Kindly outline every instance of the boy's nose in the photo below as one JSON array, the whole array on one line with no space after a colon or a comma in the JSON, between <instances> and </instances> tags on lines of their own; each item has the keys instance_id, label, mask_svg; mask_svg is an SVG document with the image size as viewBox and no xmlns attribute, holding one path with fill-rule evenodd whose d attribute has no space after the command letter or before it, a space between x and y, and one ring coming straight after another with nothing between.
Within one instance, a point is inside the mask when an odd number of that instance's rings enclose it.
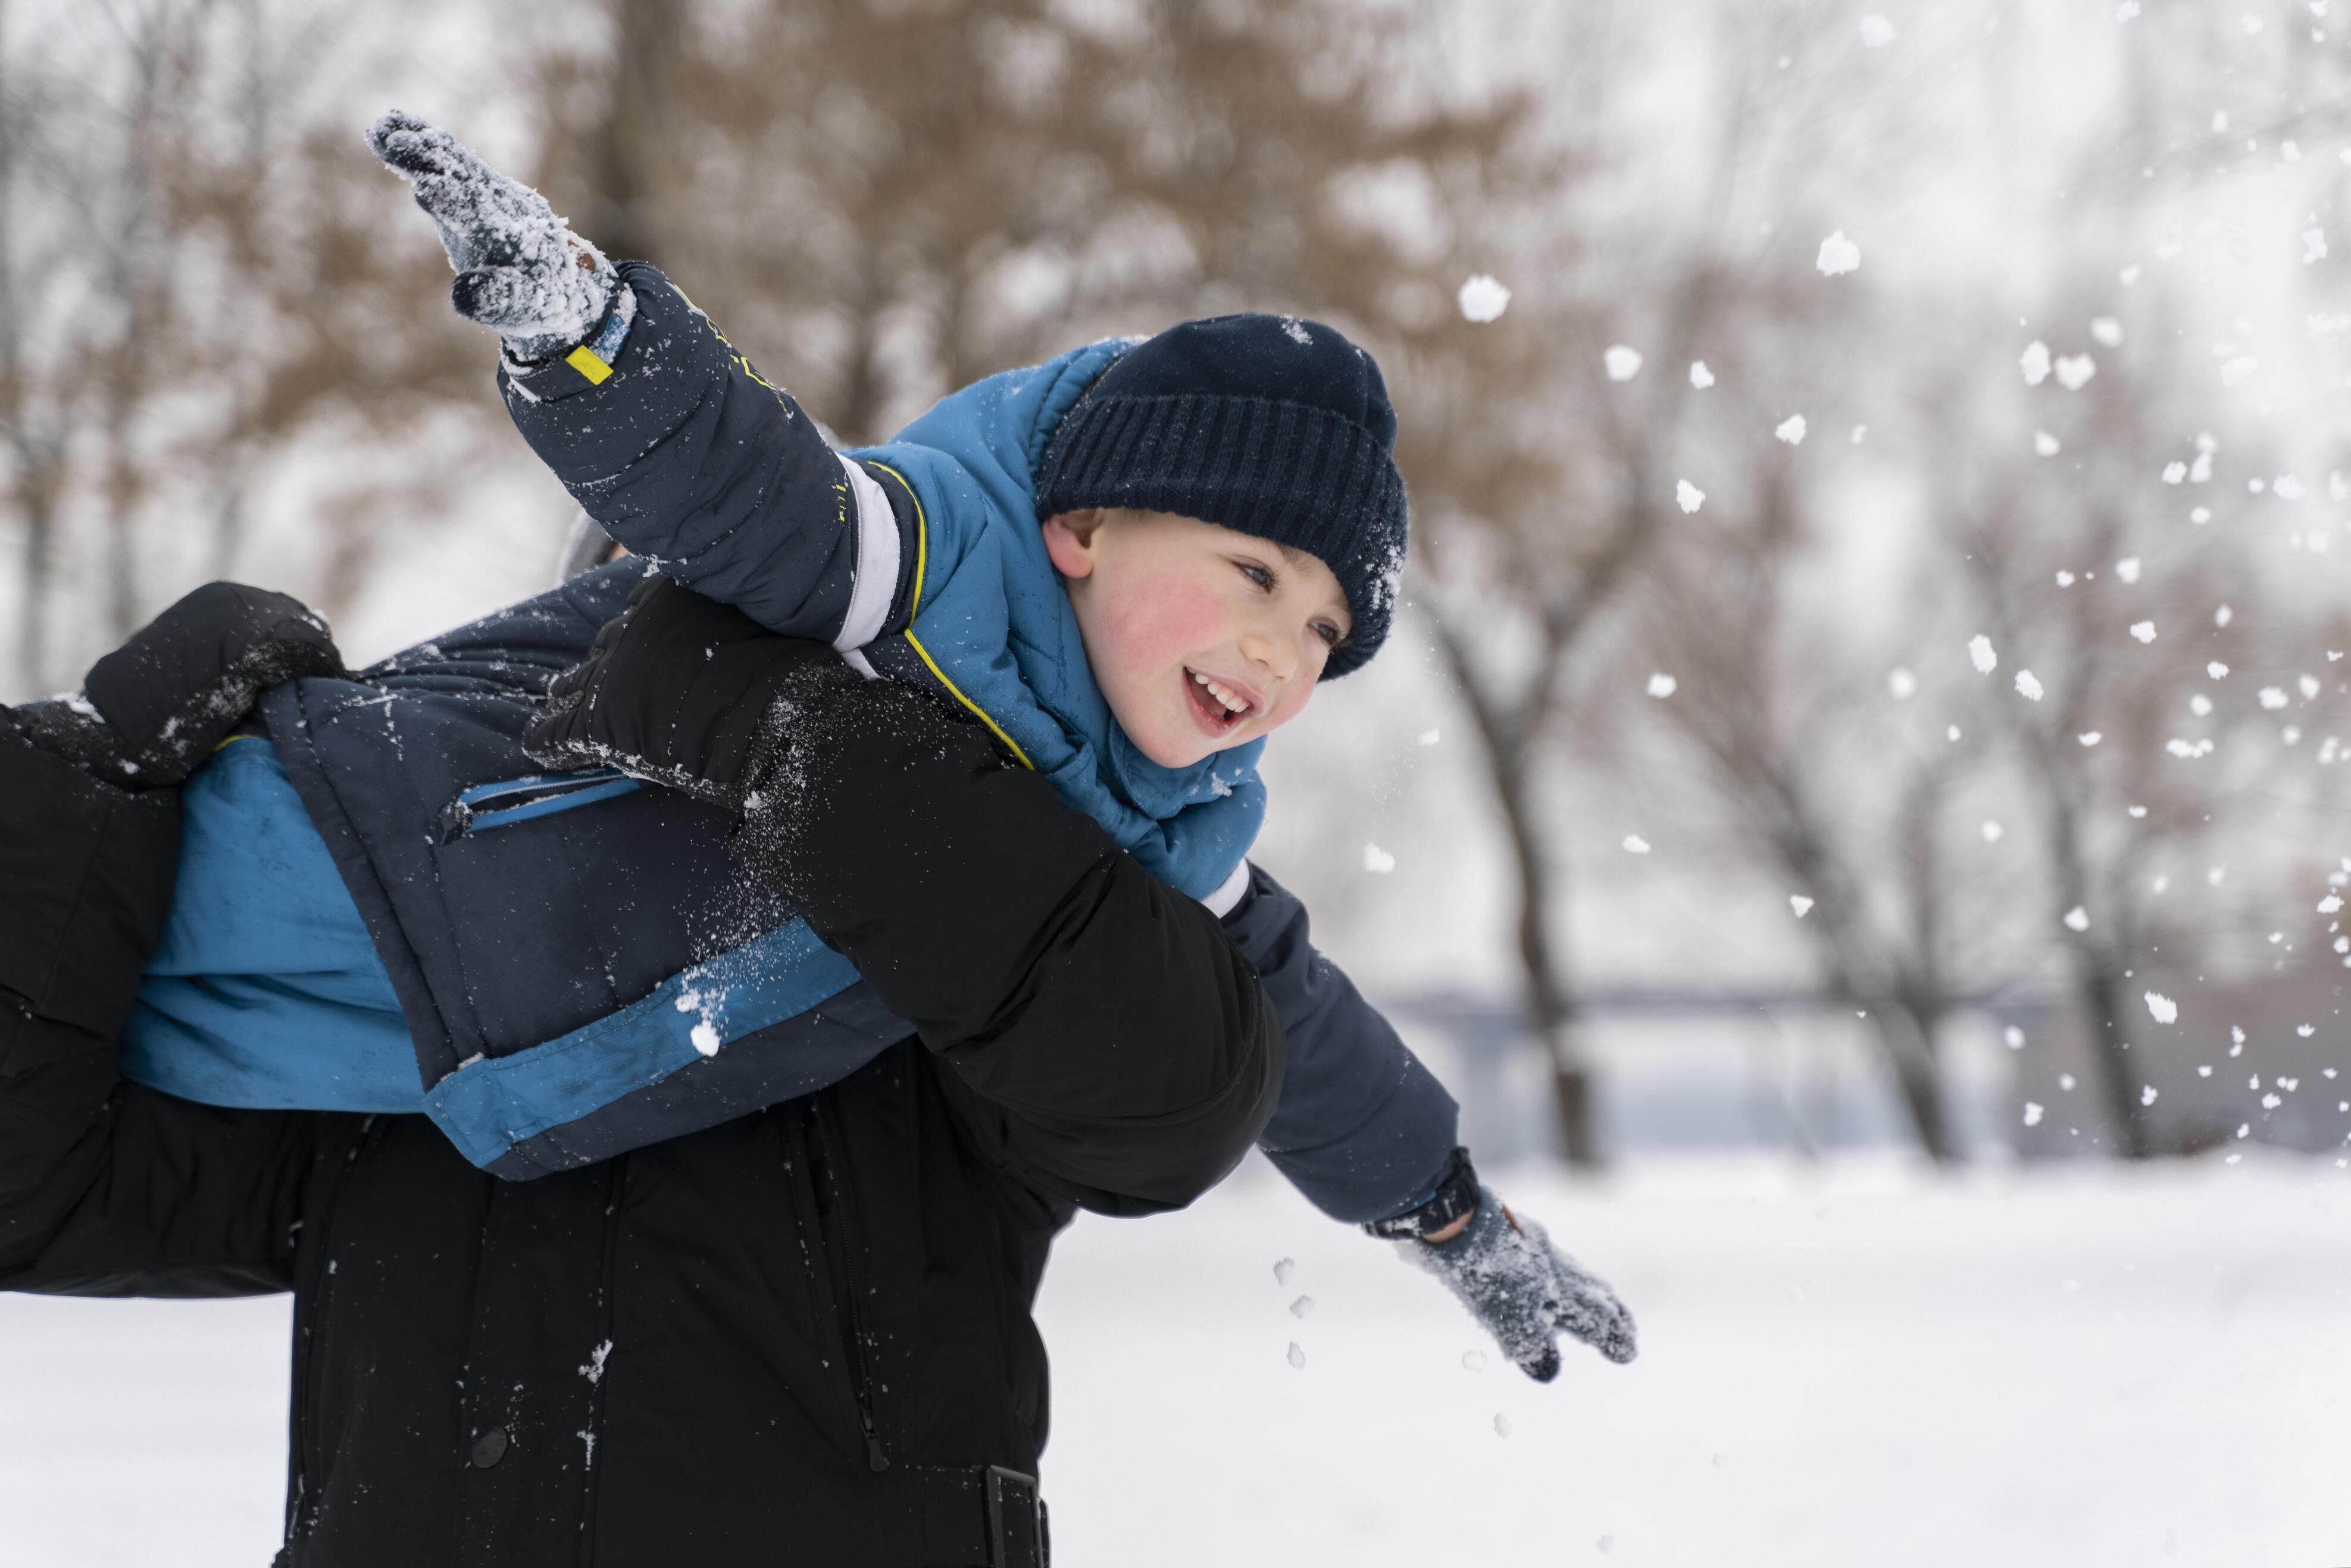
<instances>
[{"instance_id":1,"label":"boy's nose","mask_svg":"<svg viewBox=\"0 0 2351 1568\"><path fill-rule=\"evenodd\" d=\"M1298 650L1290 640L1261 630L1252 630L1242 634L1239 645L1240 651L1245 658L1263 668L1274 678L1285 681L1295 673L1299 661Z\"/></svg>"}]
</instances>

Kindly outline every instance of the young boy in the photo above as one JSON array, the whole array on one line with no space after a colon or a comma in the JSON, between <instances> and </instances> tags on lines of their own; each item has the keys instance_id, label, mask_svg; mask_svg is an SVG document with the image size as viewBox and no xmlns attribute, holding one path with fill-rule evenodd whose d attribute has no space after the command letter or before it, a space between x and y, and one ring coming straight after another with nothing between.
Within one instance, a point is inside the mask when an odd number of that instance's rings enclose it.
<instances>
[{"instance_id":1,"label":"young boy","mask_svg":"<svg viewBox=\"0 0 2351 1568\"><path fill-rule=\"evenodd\" d=\"M1386 636L1405 528L1391 410L1371 359L1321 324L1247 315L1185 324L1145 343L1100 343L956 392L882 447L841 455L655 270L611 263L440 131L395 113L370 134L442 229L460 312L502 332L506 399L521 432L615 540L768 632L829 643L856 668L943 693L1162 881L1208 904L1262 972L1289 1034L1288 1080L1263 1145L1326 1213L1437 1245L1416 1249L1531 1374L1556 1372L1556 1328L1629 1359L1632 1324L1612 1296L1484 1193L1452 1139L1452 1103L1349 984L1305 945L1303 911L1243 859L1264 812L1253 764L1265 735L1300 712L1319 679L1360 666ZM564 722L604 700L592 671L560 685L551 719L535 701L645 574L622 561L349 681L315 674L262 695L263 738L235 741L190 781L179 894L125 1037L124 1075L210 1103L428 1112L477 1165L522 1177L642 1145L839 1080L905 1030L770 890L729 871L726 816L605 768L515 776L518 733L536 718L543 762L602 762L596 727ZM637 745L631 769L758 812L713 769L696 754ZM705 624L698 653L723 686L754 644ZM657 582L632 601L681 627L698 613ZM738 752L766 705L745 700L716 729ZM648 709L635 733L675 735L676 724Z\"/></svg>"}]
</instances>

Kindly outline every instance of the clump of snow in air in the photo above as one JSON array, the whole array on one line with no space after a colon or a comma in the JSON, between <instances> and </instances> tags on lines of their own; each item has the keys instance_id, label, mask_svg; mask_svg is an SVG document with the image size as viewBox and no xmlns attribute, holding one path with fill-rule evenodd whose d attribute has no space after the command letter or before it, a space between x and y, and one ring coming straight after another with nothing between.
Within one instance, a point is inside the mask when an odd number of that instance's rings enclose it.
<instances>
[{"instance_id":1,"label":"clump of snow in air","mask_svg":"<svg viewBox=\"0 0 2351 1568\"><path fill-rule=\"evenodd\" d=\"M2320 695L2321 684L2315 677L2304 673L2297 677L2297 688L2306 700L2314 700ZM2330 661L2340 656L2336 654L2329 653Z\"/></svg>"},{"instance_id":2,"label":"clump of snow in air","mask_svg":"<svg viewBox=\"0 0 2351 1568\"><path fill-rule=\"evenodd\" d=\"M2144 1001L2151 1017L2158 1023L2167 1024L2176 1023L2178 1017L2178 1005L2173 999L2154 990L2148 990L2144 993Z\"/></svg>"},{"instance_id":3,"label":"clump of snow in air","mask_svg":"<svg viewBox=\"0 0 2351 1568\"><path fill-rule=\"evenodd\" d=\"M2054 583L2061 588L2072 587L2076 580L2074 572L2065 570L2059 570L2054 574Z\"/></svg>"},{"instance_id":4,"label":"clump of snow in air","mask_svg":"<svg viewBox=\"0 0 2351 1568\"><path fill-rule=\"evenodd\" d=\"M2262 708L2268 710L2281 709L2287 706L2290 699L2283 689L2275 686L2262 687L2257 694L2257 700Z\"/></svg>"},{"instance_id":5,"label":"clump of snow in air","mask_svg":"<svg viewBox=\"0 0 2351 1568\"><path fill-rule=\"evenodd\" d=\"M2026 1038L2022 1030L2019 1026L2011 1025L2004 1028L2002 1034L2002 1040L2005 1046L2011 1051L2022 1049Z\"/></svg>"},{"instance_id":6,"label":"clump of snow in air","mask_svg":"<svg viewBox=\"0 0 2351 1568\"><path fill-rule=\"evenodd\" d=\"M2334 914L2339 912L2344 906L2344 901L2340 896L2330 894L2321 900L2315 906L2315 912L2323 914Z\"/></svg>"},{"instance_id":7,"label":"clump of snow in air","mask_svg":"<svg viewBox=\"0 0 2351 1568\"><path fill-rule=\"evenodd\" d=\"M1677 688L1677 679L1672 675L1661 673L1654 673L1648 678L1646 690L1648 695L1654 698L1663 699L1672 695Z\"/></svg>"},{"instance_id":8,"label":"clump of snow in air","mask_svg":"<svg viewBox=\"0 0 2351 1568\"><path fill-rule=\"evenodd\" d=\"M1691 387L1700 390L1709 388L1716 383L1716 378L1703 360L1692 361L1689 367L1688 377Z\"/></svg>"},{"instance_id":9,"label":"clump of snow in air","mask_svg":"<svg viewBox=\"0 0 2351 1568\"><path fill-rule=\"evenodd\" d=\"M1395 857L1374 843L1365 842L1362 852L1362 864L1364 871L1370 874L1384 875L1392 873L1396 865Z\"/></svg>"},{"instance_id":10,"label":"clump of snow in air","mask_svg":"<svg viewBox=\"0 0 2351 1568\"><path fill-rule=\"evenodd\" d=\"M1864 441L1868 428L1866 424L1857 423L1852 429L1849 439L1852 444L1858 445Z\"/></svg>"},{"instance_id":11,"label":"clump of snow in air","mask_svg":"<svg viewBox=\"0 0 2351 1568\"><path fill-rule=\"evenodd\" d=\"M1506 1415L1498 1412L1493 1418L1493 1427L1498 1437L1508 1438L1511 1434L1511 1426Z\"/></svg>"},{"instance_id":12,"label":"clump of snow in air","mask_svg":"<svg viewBox=\"0 0 2351 1568\"><path fill-rule=\"evenodd\" d=\"M1890 695L1897 701L1906 701L1917 695L1917 682L1913 673L1906 667L1896 667L1888 675L1887 685Z\"/></svg>"},{"instance_id":13,"label":"clump of snow in air","mask_svg":"<svg viewBox=\"0 0 2351 1568\"><path fill-rule=\"evenodd\" d=\"M2043 457L2054 456L2063 449L2059 438L2048 432L2036 430L2033 438L2034 448L2037 455Z\"/></svg>"},{"instance_id":14,"label":"clump of snow in air","mask_svg":"<svg viewBox=\"0 0 2351 1568\"><path fill-rule=\"evenodd\" d=\"M1814 899L1802 894L1792 894L1789 898L1789 903L1795 918L1803 919L1814 905Z\"/></svg>"},{"instance_id":15,"label":"clump of snow in air","mask_svg":"<svg viewBox=\"0 0 2351 1568\"><path fill-rule=\"evenodd\" d=\"M1695 514L1699 510L1705 500L1705 493L1685 478L1677 484L1676 499L1680 510L1686 514Z\"/></svg>"},{"instance_id":16,"label":"clump of snow in air","mask_svg":"<svg viewBox=\"0 0 2351 1568\"><path fill-rule=\"evenodd\" d=\"M2136 584L2139 580L2143 564L2138 557L2122 558L2116 563L2115 571L2117 578L2126 584Z\"/></svg>"},{"instance_id":17,"label":"clump of snow in air","mask_svg":"<svg viewBox=\"0 0 2351 1568\"><path fill-rule=\"evenodd\" d=\"M2028 700L2039 702L2044 695L2042 682L2028 669L2019 669L2014 679L2014 689Z\"/></svg>"},{"instance_id":18,"label":"clump of snow in air","mask_svg":"<svg viewBox=\"0 0 2351 1568\"><path fill-rule=\"evenodd\" d=\"M2276 498L2291 502L2302 498L2306 493L2304 486L2294 476L2287 475L2278 476L2271 483L2271 492Z\"/></svg>"},{"instance_id":19,"label":"clump of snow in air","mask_svg":"<svg viewBox=\"0 0 2351 1568\"><path fill-rule=\"evenodd\" d=\"M2022 1118L2023 1124L2029 1127L2038 1125L2042 1120L2045 1110L2040 1103L2029 1101L2023 1106Z\"/></svg>"},{"instance_id":20,"label":"clump of snow in air","mask_svg":"<svg viewBox=\"0 0 2351 1568\"><path fill-rule=\"evenodd\" d=\"M1439 744L1440 731L1437 727L1420 733L1416 739L1418 745L1425 747L1432 747Z\"/></svg>"},{"instance_id":21,"label":"clump of snow in air","mask_svg":"<svg viewBox=\"0 0 2351 1568\"><path fill-rule=\"evenodd\" d=\"M1644 357L1639 351L1627 345L1617 344L1610 347L1604 352L1604 367L1609 380L1620 382L1628 381L1637 374L1644 361Z\"/></svg>"},{"instance_id":22,"label":"clump of snow in air","mask_svg":"<svg viewBox=\"0 0 2351 1568\"><path fill-rule=\"evenodd\" d=\"M2077 933L2085 932L2089 927L2090 920L2085 909L2080 905L2075 905L2062 917L2062 923L2069 929Z\"/></svg>"},{"instance_id":23,"label":"clump of snow in air","mask_svg":"<svg viewBox=\"0 0 2351 1568\"><path fill-rule=\"evenodd\" d=\"M1652 847L1649 842L1636 833L1626 836L1623 841L1622 847L1626 852L1637 855L1649 853Z\"/></svg>"},{"instance_id":24,"label":"clump of snow in air","mask_svg":"<svg viewBox=\"0 0 2351 1568\"><path fill-rule=\"evenodd\" d=\"M1847 237L1843 230L1836 230L1822 241L1816 257L1816 268L1825 276L1834 277L1856 271L1861 264L1861 253L1857 245Z\"/></svg>"},{"instance_id":25,"label":"clump of snow in air","mask_svg":"<svg viewBox=\"0 0 2351 1568\"><path fill-rule=\"evenodd\" d=\"M2188 706L2192 715L2199 718L2207 716L2212 712L2213 706L2210 698L2202 694L2199 693L2191 695Z\"/></svg>"},{"instance_id":26,"label":"clump of snow in air","mask_svg":"<svg viewBox=\"0 0 2351 1568\"><path fill-rule=\"evenodd\" d=\"M2077 743L2085 748L2095 747L2104 738L2101 731L2092 730L2077 734Z\"/></svg>"},{"instance_id":27,"label":"clump of snow in air","mask_svg":"<svg viewBox=\"0 0 2351 1568\"><path fill-rule=\"evenodd\" d=\"M1481 274L1471 277L1461 285L1458 297L1458 307L1463 318L1474 323L1488 323L1499 319L1505 312L1511 298L1510 290L1492 276Z\"/></svg>"},{"instance_id":28,"label":"clump of snow in air","mask_svg":"<svg viewBox=\"0 0 2351 1568\"><path fill-rule=\"evenodd\" d=\"M1475 1349L1464 1353L1461 1358L1461 1364L1465 1370L1471 1372L1481 1372L1487 1364L1487 1358L1483 1353Z\"/></svg>"},{"instance_id":29,"label":"clump of snow in air","mask_svg":"<svg viewBox=\"0 0 2351 1568\"><path fill-rule=\"evenodd\" d=\"M1980 831L1984 841L1989 844L1997 842L2004 836L2004 828L1998 821L1986 820L1980 826Z\"/></svg>"},{"instance_id":30,"label":"clump of snow in air","mask_svg":"<svg viewBox=\"0 0 2351 1568\"><path fill-rule=\"evenodd\" d=\"M1795 414L1783 421L1775 428L1774 434L1780 440L1791 445L1802 444L1807 432L1807 422L1802 414Z\"/></svg>"},{"instance_id":31,"label":"clump of snow in air","mask_svg":"<svg viewBox=\"0 0 2351 1568\"><path fill-rule=\"evenodd\" d=\"M2061 385L2069 392L2078 391L2096 374L2096 364L2091 355L2084 354L2060 357L2054 362L2054 373Z\"/></svg>"},{"instance_id":32,"label":"clump of snow in air","mask_svg":"<svg viewBox=\"0 0 2351 1568\"><path fill-rule=\"evenodd\" d=\"M1886 47L1894 42L1898 35L1894 25L1882 15L1872 14L1862 17L1859 26L1860 37L1865 48L1878 49Z\"/></svg>"},{"instance_id":33,"label":"clump of snow in air","mask_svg":"<svg viewBox=\"0 0 2351 1568\"><path fill-rule=\"evenodd\" d=\"M2323 229L2314 226L2302 231L2301 237L2304 246L2302 261L2306 266L2326 257L2328 251L2327 242Z\"/></svg>"},{"instance_id":34,"label":"clump of snow in air","mask_svg":"<svg viewBox=\"0 0 2351 1568\"><path fill-rule=\"evenodd\" d=\"M2217 680L2225 678L2230 674L2230 667L2224 663L2216 661L2208 663L2207 673L2209 677Z\"/></svg>"},{"instance_id":35,"label":"clump of snow in air","mask_svg":"<svg viewBox=\"0 0 2351 1568\"><path fill-rule=\"evenodd\" d=\"M2092 338L2105 347L2118 347L2124 340L2124 330L2119 319L2111 316L2099 316L2091 321L2089 329Z\"/></svg>"},{"instance_id":36,"label":"clump of snow in air","mask_svg":"<svg viewBox=\"0 0 2351 1568\"><path fill-rule=\"evenodd\" d=\"M1972 665L1980 674L1990 674L1998 665L1998 657L1988 636L1979 634L1971 638L1968 645L1968 651Z\"/></svg>"},{"instance_id":37,"label":"clump of snow in air","mask_svg":"<svg viewBox=\"0 0 2351 1568\"><path fill-rule=\"evenodd\" d=\"M1295 1341L1289 1343L1285 1359L1293 1369L1302 1369L1306 1364L1306 1356L1301 1347Z\"/></svg>"},{"instance_id":38,"label":"clump of snow in air","mask_svg":"<svg viewBox=\"0 0 2351 1568\"><path fill-rule=\"evenodd\" d=\"M1302 1294L1290 1303L1289 1310L1293 1318L1303 1320L1312 1312L1316 1305L1313 1297Z\"/></svg>"},{"instance_id":39,"label":"clump of snow in air","mask_svg":"<svg viewBox=\"0 0 2351 1568\"><path fill-rule=\"evenodd\" d=\"M2157 639L2157 630L2154 622L2149 620L2135 622L2129 628L2129 634L2135 639L2142 643L2150 643Z\"/></svg>"},{"instance_id":40,"label":"clump of snow in air","mask_svg":"<svg viewBox=\"0 0 2351 1568\"><path fill-rule=\"evenodd\" d=\"M2045 343L2035 339L2027 345L2020 359L2020 367L2023 379L2028 386L2039 386L2051 373L2051 353Z\"/></svg>"},{"instance_id":41,"label":"clump of snow in air","mask_svg":"<svg viewBox=\"0 0 2351 1568\"><path fill-rule=\"evenodd\" d=\"M2167 464L2161 474L2162 482L2168 485L2176 486L2182 484L2188 474L2188 465L2184 461L2175 460Z\"/></svg>"},{"instance_id":42,"label":"clump of snow in air","mask_svg":"<svg viewBox=\"0 0 2351 1568\"><path fill-rule=\"evenodd\" d=\"M1285 1257L1277 1260L1272 1267L1278 1287L1287 1287L1294 1276L1297 1265L1292 1258Z\"/></svg>"}]
</instances>

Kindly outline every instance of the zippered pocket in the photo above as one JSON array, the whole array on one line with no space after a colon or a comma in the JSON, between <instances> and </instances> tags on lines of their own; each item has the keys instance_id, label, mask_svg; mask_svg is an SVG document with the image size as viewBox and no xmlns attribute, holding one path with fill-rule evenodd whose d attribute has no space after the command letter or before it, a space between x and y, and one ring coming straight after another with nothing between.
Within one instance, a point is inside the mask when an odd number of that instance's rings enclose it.
<instances>
[{"instance_id":1,"label":"zippered pocket","mask_svg":"<svg viewBox=\"0 0 2351 1568\"><path fill-rule=\"evenodd\" d=\"M440 842L444 843L625 795L642 788L642 781L609 767L562 773L534 775L478 784L461 791L444 810Z\"/></svg>"}]
</instances>

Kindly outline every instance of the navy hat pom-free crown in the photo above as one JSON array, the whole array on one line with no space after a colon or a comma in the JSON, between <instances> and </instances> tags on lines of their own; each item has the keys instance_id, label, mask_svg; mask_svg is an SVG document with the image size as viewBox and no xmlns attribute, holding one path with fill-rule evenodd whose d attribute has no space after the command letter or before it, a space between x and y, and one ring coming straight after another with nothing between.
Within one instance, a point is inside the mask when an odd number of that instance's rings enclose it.
<instances>
[{"instance_id":1,"label":"navy hat pom-free crown","mask_svg":"<svg viewBox=\"0 0 2351 1568\"><path fill-rule=\"evenodd\" d=\"M1388 634L1408 528L1405 491L1392 457L1397 421L1375 361L1336 329L1316 321L1262 314L1238 314L1182 323L1136 346L1114 361L1058 426L1036 477L1040 517L1099 507L1160 511L1198 518L1311 553L1330 566L1347 598L1353 627L1324 669L1325 679L1345 674L1369 660Z\"/></svg>"}]
</instances>

